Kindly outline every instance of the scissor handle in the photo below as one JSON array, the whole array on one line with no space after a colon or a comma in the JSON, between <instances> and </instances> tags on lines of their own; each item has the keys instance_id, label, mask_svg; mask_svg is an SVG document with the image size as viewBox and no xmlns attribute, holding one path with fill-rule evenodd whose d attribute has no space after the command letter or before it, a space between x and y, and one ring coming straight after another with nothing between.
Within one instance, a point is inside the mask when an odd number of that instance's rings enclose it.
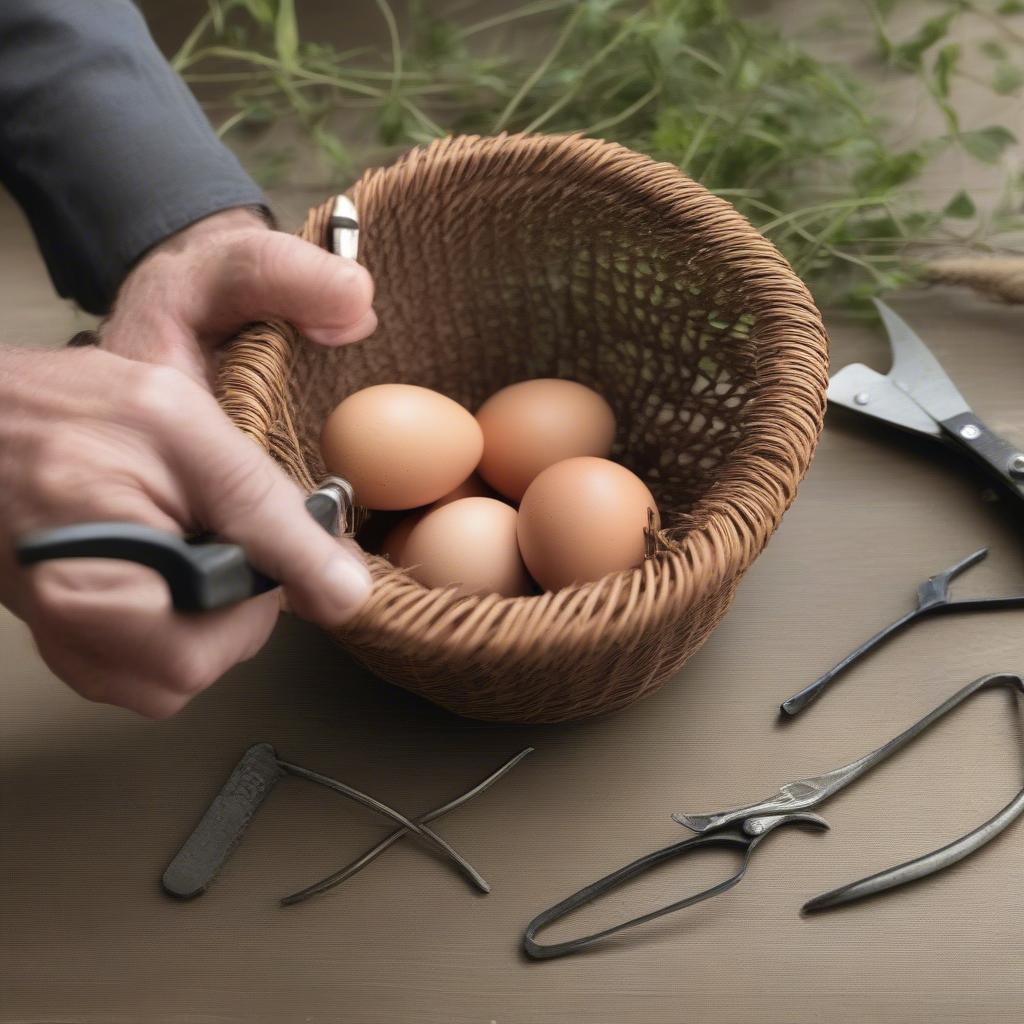
<instances>
[{"instance_id":1,"label":"scissor handle","mask_svg":"<svg viewBox=\"0 0 1024 1024\"><path fill-rule=\"evenodd\" d=\"M528 924L524 932L523 949L531 959L551 959L577 952L609 936L703 901L728 890L737 884L745 874L755 840L738 832L731 832L693 836L644 856L581 889L538 915ZM744 856L740 868L730 877L702 892L692 895L651 912L587 935L557 943L545 944L537 942L536 937L539 931L583 906L594 902L628 881L673 858L698 849L712 846L727 847L740 850Z\"/></svg>"},{"instance_id":2,"label":"scissor handle","mask_svg":"<svg viewBox=\"0 0 1024 1024\"><path fill-rule=\"evenodd\" d=\"M73 525L26 535L17 543L16 551L19 564L26 567L50 560L73 558L96 558L131 561L154 570L165 578L175 610L191 612L220 608L270 590L279 584L251 566L239 545L209 541L191 543L174 534L129 522L98 522Z\"/></svg>"},{"instance_id":3,"label":"scissor handle","mask_svg":"<svg viewBox=\"0 0 1024 1024\"><path fill-rule=\"evenodd\" d=\"M942 429L956 446L967 453L1009 490L1012 495L1024 502L1024 450L1006 440L988 427L971 411L940 422Z\"/></svg>"},{"instance_id":4,"label":"scissor handle","mask_svg":"<svg viewBox=\"0 0 1024 1024\"><path fill-rule=\"evenodd\" d=\"M172 533L129 522L95 522L41 531L24 536L16 544L16 556L19 564L25 567L56 559L75 558L98 558L131 561L154 570L163 577L169 589L174 609L186 612L206 611L227 606L268 591L280 585L250 564L241 546L210 537L187 540ZM339 534L339 517L346 518L351 507L351 489L347 483L332 477L306 499L306 509L314 520L333 536Z\"/></svg>"},{"instance_id":5,"label":"scissor handle","mask_svg":"<svg viewBox=\"0 0 1024 1024\"><path fill-rule=\"evenodd\" d=\"M813 814L795 813L753 819L743 827L693 836L641 857L583 888L535 917L524 930L523 947L526 954L536 960L556 958L577 952L615 934L689 907L728 891L740 882L748 869L753 851L765 836L781 825L803 823L822 829L829 828L825 820ZM535 940L539 931L583 906L592 903L629 881L667 861L700 848L723 847L741 851L742 859L738 869L726 879L702 891L647 913L587 935L557 943L543 944Z\"/></svg>"}]
</instances>

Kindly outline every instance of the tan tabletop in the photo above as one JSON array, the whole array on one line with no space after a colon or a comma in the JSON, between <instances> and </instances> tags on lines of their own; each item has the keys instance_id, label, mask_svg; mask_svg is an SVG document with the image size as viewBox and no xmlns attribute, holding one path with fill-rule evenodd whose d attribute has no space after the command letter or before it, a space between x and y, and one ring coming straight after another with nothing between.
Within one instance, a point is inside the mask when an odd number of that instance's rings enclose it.
<instances>
[{"instance_id":1,"label":"tan tabletop","mask_svg":"<svg viewBox=\"0 0 1024 1024\"><path fill-rule=\"evenodd\" d=\"M1017 1022L1024 1006L1024 823L1018 823L977 856L933 879L829 915L801 919L798 908L809 896L941 845L991 815L1019 788L1024 770L1024 724L1005 693L985 694L823 809L834 829L825 836L786 829L765 842L746 880L731 893L577 957L536 965L519 954L520 931L534 914L603 873L683 835L669 812L709 810L761 797L783 782L834 767L877 746L980 673L1024 669L1024 615L1015 612L927 621L870 658L800 721L782 728L774 715L778 702L910 605L917 582L984 544L993 554L957 588L966 595L1024 588L1024 535L950 459L926 458L926 448L834 415L796 506L742 586L734 608L700 654L661 693L614 717L558 728L503 728L459 720L369 677L313 627L285 620L267 648L172 720L156 724L78 699L47 673L21 623L0 613L3 879L0 1020L198 1024L226 1021L487 1024L830 1021ZM388 829L380 820L325 791L291 780L277 787L211 892L191 904L171 902L158 889L162 869L247 745L262 738L289 758L360 786L414 815L449 799L528 743L538 750L498 787L436 825L494 884L491 896L475 896L448 866L406 840L345 886L300 907L281 909L275 899L341 866ZM951 292L933 292L897 303L993 427L1024 443L1022 314ZM77 324L53 299L23 229L5 204L1 218L4 340L44 345L64 339ZM554 939L709 883L726 863L708 858L675 864L549 934ZM885 346L877 332L832 323L835 365L859 358L885 370Z\"/></svg>"}]
</instances>

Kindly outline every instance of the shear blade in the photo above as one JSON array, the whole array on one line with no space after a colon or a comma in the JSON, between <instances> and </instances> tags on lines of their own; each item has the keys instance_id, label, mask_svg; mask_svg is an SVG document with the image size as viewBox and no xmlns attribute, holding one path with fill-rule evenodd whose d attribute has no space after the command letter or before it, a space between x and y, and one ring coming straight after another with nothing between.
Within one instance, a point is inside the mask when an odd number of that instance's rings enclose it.
<instances>
[{"instance_id":1,"label":"shear blade","mask_svg":"<svg viewBox=\"0 0 1024 1024\"><path fill-rule=\"evenodd\" d=\"M971 412L969 406L939 362L921 339L903 319L881 300L874 299L887 332L893 354L893 364L887 378L899 389L907 394L929 415L940 422Z\"/></svg>"},{"instance_id":2,"label":"shear blade","mask_svg":"<svg viewBox=\"0 0 1024 1024\"><path fill-rule=\"evenodd\" d=\"M894 384L892 380L862 364L854 363L839 370L831 379L828 391L828 401L853 411L874 418L912 433L936 438L941 436L941 427L912 398Z\"/></svg>"}]
</instances>

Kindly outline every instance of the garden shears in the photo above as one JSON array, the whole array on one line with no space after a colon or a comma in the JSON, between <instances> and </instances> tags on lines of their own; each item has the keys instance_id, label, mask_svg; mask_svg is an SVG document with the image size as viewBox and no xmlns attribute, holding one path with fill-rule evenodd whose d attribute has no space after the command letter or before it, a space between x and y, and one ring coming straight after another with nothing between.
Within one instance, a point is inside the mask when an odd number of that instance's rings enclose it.
<instances>
[{"instance_id":1,"label":"garden shears","mask_svg":"<svg viewBox=\"0 0 1024 1024\"><path fill-rule=\"evenodd\" d=\"M912 433L936 439L971 457L1014 497L1024 504L1024 449L999 436L976 415L936 358L912 328L885 303L876 298L875 303L887 332L893 355L892 367L886 376L860 363L849 364L832 375L828 391L829 402Z\"/></svg>"}]
</instances>

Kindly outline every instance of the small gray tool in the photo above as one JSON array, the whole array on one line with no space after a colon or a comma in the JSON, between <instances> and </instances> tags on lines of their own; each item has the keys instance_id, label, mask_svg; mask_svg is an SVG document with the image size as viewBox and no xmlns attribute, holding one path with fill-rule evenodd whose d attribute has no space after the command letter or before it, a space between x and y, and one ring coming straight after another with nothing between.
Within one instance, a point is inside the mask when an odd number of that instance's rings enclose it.
<instances>
[{"instance_id":1,"label":"small gray tool","mask_svg":"<svg viewBox=\"0 0 1024 1024\"><path fill-rule=\"evenodd\" d=\"M651 853L591 884L535 917L524 931L524 951L533 959L550 959L576 952L619 932L707 900L734 887L744 877L754 851L766 835L780 826L800 823L827 830L829 824L811 810L873 769L978 692L1004 686L1024 696L1024 677L1005 673L983 676L958 691L915 724L873 752L825 774L788 783L766 799L744 806L710 814L673 814L673 819L698 835ZM538 931L662 863L695 850L722 847L740 851L742 859L739 869L724 881L661 908L583 937L547 945L537 942ZM984 824L938 850L817 897L803 904L804 913L826 910L900 886L943 870L975 852L1024 814L1024 787L1013 799Z\"/></svg>"}]
</instances>

